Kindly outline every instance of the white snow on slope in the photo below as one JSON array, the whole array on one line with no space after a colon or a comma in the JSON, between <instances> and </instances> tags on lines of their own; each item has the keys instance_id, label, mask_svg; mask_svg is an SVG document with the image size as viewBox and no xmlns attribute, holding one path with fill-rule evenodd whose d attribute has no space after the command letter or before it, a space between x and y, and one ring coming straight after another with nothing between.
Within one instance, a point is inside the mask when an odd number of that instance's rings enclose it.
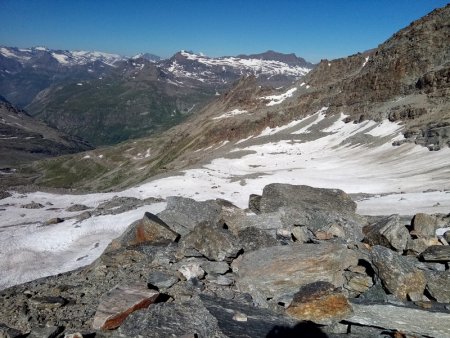
<instances>
[{"instance_id":1,"label":"white snow on slope","mask_svg":"<svg viewBox=\"0 0 450 338\"><path fill-rule=\"evenodd\" d=\"M365 60L362 66L363 67L366 65L370 57L368 55L365 59Z\"/></svg>"},{"instance_id":2,"label":"white snow on slope","mask_svg":"<svg viewBox=\"0 0 450 338\"><path fill-rule=\"evenodd\" d=\"M417 212L450 213L450 149L446 148L436 152L430 152L425 148L410 143L395 147L391 145L392 141L402 137L397 124L386 121L382 123L367 121L358 124L342 122L345 115L326 127L324 108L309 117L275 128L262 136L223 145L221 149L230 149L229 157L219 158L202 167L186 170L180 175L158 179L118 193L79 195L60 195L36 192L27 194L14 193L12 197L1 200L0 223L0 288L85 265L97 257L112 238L118 235L133 221L142 217L144 211L156 212L164 208L163 204L144 207L123 214L93 217L78 224L69 220L59 224L43 227L41 223L53 217L65 217L76 214L63 211L70 205L76 203L95 207L116 195L140 198L154 197L183 196L203 200L214 198L224 198L243 208L247 207L248 198L251 193L260 194L264 186L270 183L304 184L324 188L339 188L349 193L365 192L379 195L358 202L358 212L371 215L396 213L411 215ZM24 209L19 206L33 201L47 206L41 209ZM325 126L319 139L310 129ZM432 192L422 192L430 189L437 190Z\"/></svg>"},{"instance_id":3,"label":"white snow on slope","mask_svg":"<svg viewBox=\"0 0 450 338\"><path fill-rule=\"evenodd\" d=\"M246 110L235 109L231 111L223 114L219 116L213 118L213 120L217 120L232 117L238 115L245 114L249 111Z\"/></svg>"},{"instance_id":4,"label":"white snow on slope","mask_svg":"<svg viewBox=\"0 0 450 338\"><path fill-rule=\"evenodd\" d=\"M288 90L288 91L279 95L274 95L262 97L260 99L266 100L270 100L271 101L267 103L266 106L270 106L277 105L281 103L286 99L290 97L292 97L293 93L298 89L295 87Z\"/></svg>"},{"instance_id":5,"label":"white snow on slope","mask_svg":"<svg viewBox=\"0 0 450 338\"><path fill-rule=\"evenodd\" d=\"M67 55L59 54L55 53L51 53L52 57L54 58L60 63L64 65L65 65L69 64L68 57Z\"/></svg>"}]
</instances>

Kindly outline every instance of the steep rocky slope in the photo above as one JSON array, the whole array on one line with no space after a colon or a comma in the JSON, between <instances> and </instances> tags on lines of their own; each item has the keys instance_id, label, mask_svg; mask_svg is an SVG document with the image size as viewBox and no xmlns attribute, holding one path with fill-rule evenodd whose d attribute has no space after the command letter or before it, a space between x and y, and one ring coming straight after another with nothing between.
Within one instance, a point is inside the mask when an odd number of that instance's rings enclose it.
<instances>
[{"instance_id":1,"label":"steep rocky slope","mask_svg":"<svg viewBox=\"0 0 450 338\"><path fill-rule=\"evenodd\" d=\"M16 166L23 163L48 157L63 155L93 149L88 143L78 138L70 136L64 133L52 128L28 115L25 111L17 109L2 97L0 95L0 167Z\"/></svg>"}]
</instances>

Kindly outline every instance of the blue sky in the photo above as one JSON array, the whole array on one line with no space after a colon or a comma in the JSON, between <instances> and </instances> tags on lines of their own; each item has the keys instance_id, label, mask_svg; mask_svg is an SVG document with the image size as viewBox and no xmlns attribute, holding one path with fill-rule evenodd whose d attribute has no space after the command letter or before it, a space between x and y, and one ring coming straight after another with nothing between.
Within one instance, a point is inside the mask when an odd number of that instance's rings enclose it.
<instances>
[{"instance_id":1,"label":"blue sky","mask_svg":"<svg viewBox=\"0 0 450 338\"><path fill-rule=\"evenodd\" d=\"M313 62L317 62L324 58L332 59L349 55L375 47L400 29L436 8L446 5L448 1L432 0L312 0L308 1L282 0L159 0L0 0L0 45L23 47L43 45L52 49L97 50L132 56L140 52L149 52L166 57L182 49L205 53L211 56L234 55L242 53L256 53L270 49L286 53L293 52Z\"/></svg>"}]
</instances>

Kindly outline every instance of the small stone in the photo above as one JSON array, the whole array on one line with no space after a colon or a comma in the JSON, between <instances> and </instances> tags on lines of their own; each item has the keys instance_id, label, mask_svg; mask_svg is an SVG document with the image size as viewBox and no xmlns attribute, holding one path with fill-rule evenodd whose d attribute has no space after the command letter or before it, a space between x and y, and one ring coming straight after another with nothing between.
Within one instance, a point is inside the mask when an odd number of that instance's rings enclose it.
<instances>
[{"instance_id":1,"label":"small stone","mask_svg":"<svg viewBox=\"0 0 450 338\"><path fill-rule=\"evenodd\" d=\"M30 209L37 209L44 208L44 205L40 204L41 203L37 203L33 201L31 203L25 204L21 206L21 208Z\"/></svg>"},{"instance_id":2,"label":"small stone","mask_svg":"<svg viewBox=\"0 0 450 338\"><path fill-rule=\"evenodd\" d=\"M432 302L428 301L417 300L419 301L414 301L414 304L423 309L431 309L432 307Z\"/></svg>"},{"instance_id":3,"label":"small stone","mask_svg":"<svg viewBox=\"0 0 450 338\"><path fill-rule=\"evenodd\" d=\"M179 278L166 272L160 271L152 271L149 275L147 282L150 288L150 286L155 287L159 290L160 289L167 289L174 285L174 284L178 282Z\"/></svg>"},{"instance_id":4,"label":"small stone","mask_svg":"<svg viewBox=\"0 0 450 338\"><path fill-rule=\"evenodd\" d=\"M286 239L291 239L291 231L287 229L286 229L281 228L276 230L276 235L279 237Z\"/></svg>"},{"instance_id":5,"label":"small stone","mask_svg":"<svg viewBox=\"0 0 450 338\"><path fill-rule=\"evenodd\" d=\"M443 237L449 244L450 242L450 230L446 231L443 235Z\"/></svg>"},{"instance_id":6,"label":"small stone","mask_svg":"<svg viewBox=\"0 0 450 338\"><path fill-rule=\"evenodd\" d=\"M362 293L367 291L373 284L372 278L368 276L357 274L356 274L350 278L344 288L354 291L358 293Z\"/></svg>"},{"instance_id":7,"label":"small stone","mask_svg":"<svg viewBox=\"0 0 450 338\"><path fill-rule=\"evenodd\" d=\"M331 232L321 231L316 231L314 234L316 238L316 239L321 240L329 240L333 238L333 234L329 233Z\"/></svg>"},{"instance_id":8,"label":"small stone","mask_svg":"<svg viewBox=\"0 0 450 338\"><path fill-rule=\"evenodd\" d=\"M43 224L45 225L52 225L64 222L64 219L60 218L56 217L58 218L52 218L48 220Z\"/></svg>"},{"instance_id":9,"label":"small stone","mask_svg":"<svg viewBox=\"0 0 450 338\"><path fill-rule=\"evenodd\" d=\"M66 207L66 211L70 212L83 211L91 208L88 207L88 206L80 204L74 204L67 208Z\"/></svg>"},{"instance_id":10,"label":"small stone","mask_svg":"<svg viewBox=\"0 0 450 338\"><path fill-rule=\"evenodd\" d=\"M201 279L205 276L205 271L201 268L199 263L196 263L192 262L181 266L178 270L186 279L187 280L193 279L194 278Z\"/></svg>"},{"instance_id":11,"label":"small stone","mask_svg":"<svg viewBox=\"0 0 450 338\"><path fill-rule=\"evenodd\" d=\"M285 312L292 317L299 320L308 320L318 324L324 324L328 325L334 322L338 322L348 317L352 311L350 304L344 295L330 283L326 282L315 282L301 287L299 291L294 295L294 299Z\"/></svg>"},{"instance_id":12,"label":"small stone","mask_svg":"<svg viewBox=\"0 0 450 338\"><path fill-rule=\"evenodd\" d=\"M225 274L230 268L229 264L225 262L206 261L201 263L201 267L204 269L207 274Z\"/></svg>"},{"instance_id":13,"label":"small stone","mask_svg":"<svg viewBox=\"0 0 450 338\"><path fill-rule=\"evenodd\" d=\"M41 297L35 297L30 299L29 302L38 308L43 309L53 309L61 307L67 304L68 302L65 298L61 297L45 296Z\"/></svg>"},{"instance_id":14,"label":"small stone","mask_svg":"<svg viewBox=\"0 0 450 338\"><path fill-rule=\"evenodd\" d=\"M307 227L305 226L294 226L292 230L292 234L294 238L294 240L299 242L301 243L305 243L310 241L310 238Z\"/></svg>"},{"instance_id":15,"label":"small stone","mask_svg":"<svg viewBox=\"0 0 450 338\"><path fill-rule=\"evenodd\" d=\"M233 316L233 320L241 322L247 322L248 318L246 317L248 316L243 313L239 312L235 312Z\"/></svg>"},{"instance_id":16,"label":"small stone","mask_svg":"<svg viewBox=\"0 0 450 338\"><path fill-rule=\"evenodd\" d=\"M433 246L428 247L425 251L420 254L420 256L424 261L431 262L450 262L450 246L437 245L433 245Z\"/></svg>"},{"instance_id":17,"label":"small stone","mask_svg":"<svg viewBox=\"0 0 450 338\"><path fill-rule=\"evenodd\" d=\"M146 284L137 284L130 286L117 286L104 295L101 300L94 317L92 326L96 330L110 330L119 327L129 314L139 309L147 308L150 304L154 303L159 294L157 291L148 289Z\"/></svg>"},{"instance_id":18,"label":"small stone","mask_svg":"<svg viewBox=\"0 0 450 338\"><path fill-rule=\"evenodd\" d=\"M86 212L83 212L75 217L77 220L78 221L80 222L84 220L88 219L93 215L88 211L84 211Z\"/></svg>"},{"instance_id":19,"label":"small stone","mask_svg":"<svg viewBox=\"0 0 450 338\"><path fill-rule=\"evenodd\" d=\"M233 279L228 277L229 276L222 275L218 275L215 281L216 284L224 286L228 286L233 284L234 282L234 280Z\"/></svg>"},{"instance_id":20,"label":"small stone","mask_svg":"<svg viewBox=\"0 0 450 338\"><path fill-rule=\"evenodd\" d=\"M77 333L66 333L64 336L64 338L83 338L83 335L79 332L75 332Z\"/></svg>"}]
</instances>

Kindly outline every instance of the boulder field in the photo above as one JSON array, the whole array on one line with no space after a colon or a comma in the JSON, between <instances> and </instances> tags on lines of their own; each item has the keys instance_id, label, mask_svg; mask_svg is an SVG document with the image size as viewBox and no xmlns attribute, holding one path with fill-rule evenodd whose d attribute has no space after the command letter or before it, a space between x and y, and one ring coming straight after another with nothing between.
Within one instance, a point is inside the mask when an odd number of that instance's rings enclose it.
<instances>
[{"instance_id":1,"label":"boulder field","mask_svg":"<svg viewBox=\"0 0 450 338\"><path fill-rule=\"evenodd\" d=\"M92 264L80 269L15 286L0 292L0 337L64 337L68 338L97 337L403 337L450 337L450 248L448 244L450 215L416 214L409 222L398 215L367 217L356 214L356 205L346 193L340 190L278 184L268 184L261 195L250 195L248 209L241 209L224 200L197 201L180 197L168 197L166 209L157 215L146 213L110 244L101 256Z\"/></svg>"}]
</instances>

